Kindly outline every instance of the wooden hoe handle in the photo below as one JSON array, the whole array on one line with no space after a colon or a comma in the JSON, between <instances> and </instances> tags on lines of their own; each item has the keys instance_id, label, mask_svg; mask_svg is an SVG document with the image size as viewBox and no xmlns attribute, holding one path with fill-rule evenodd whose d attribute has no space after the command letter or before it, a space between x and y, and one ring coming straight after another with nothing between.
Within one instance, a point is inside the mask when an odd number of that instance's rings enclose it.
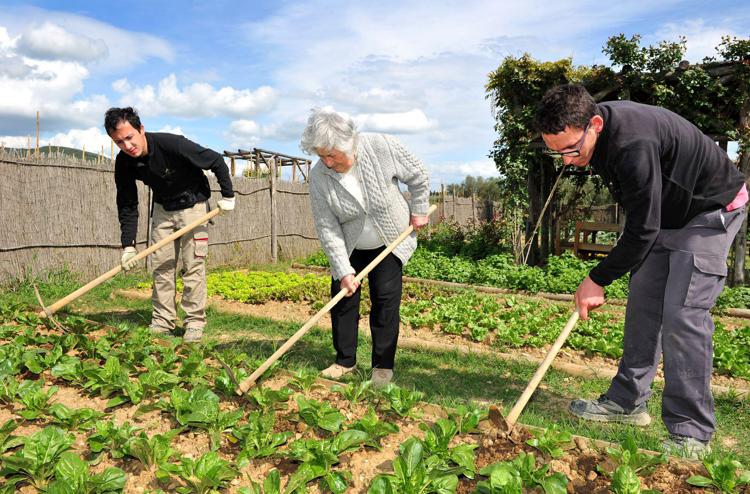
<instances>
[{"instance_id":1,"label":"wooden hoe handle","mask_svg":"<svg viewBox=\"0 0 750 494\"><path fill-rule=\"evenodd\" d=\"M43 317L51 315L72 301L88 292L97 286L115 276L123 269L119 263L117 266L108 271L46 308L38 314ZM212 210L200 218L180 229L174 232L155 244L144 250L138 253L133 257L133 261L138 261L146 257L152 253L192 230L198 226L208 221L219 213L221 209L217 208Z\"/></svg>"},{"instance_id":2,"label":"wooden hoe handle","mask_svg":"<svg viewBox=\"0 0 750 494\"><path fill-rule=\"evenodd\" d=\"M347 289L343 288L322 308L311 318L257 369L251 375L241 382L239 386L236 390L237 395L241 395L248 391L262 374L297 342L312 327L319 321L321 317L330 311L347 293ZM359 282L404 240L413 232L413 226L410 225L356 276L355 280ZM427 215L429 216L438 206L432 205L429 209Z\"/></svg>"},{"instance_id":3,"label":"wooden hoe handle","mask_svg":"<svg viewBox=\"0 0 750 494\"><path fill-rule=\"evenodd\" d=\"M512 429L529 400L549 368L554 359L579 319L579 314L577 308L569 318L564 328L552 346L520 397L509 413L506 419L509 429Z\"/></svg>"}]
</instances>

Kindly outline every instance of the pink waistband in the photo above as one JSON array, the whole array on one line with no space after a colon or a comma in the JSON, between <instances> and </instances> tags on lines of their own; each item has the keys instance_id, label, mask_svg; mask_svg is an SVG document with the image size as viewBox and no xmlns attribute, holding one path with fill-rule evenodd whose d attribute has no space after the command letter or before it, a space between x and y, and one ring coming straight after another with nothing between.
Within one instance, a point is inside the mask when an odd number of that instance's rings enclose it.
<instances>
[{"instance_id":1,"label":"pink waistband","mask_svg":"<svg viewBox=\"0 0 750 494\"><path fill-rule=\"evenodd\" d=\"M748 192L746 184L743 184L742 188L739 191L733 200L725 207L726 211L732 211L741 207L748 202Z\"/></svg>"}]
</instances>

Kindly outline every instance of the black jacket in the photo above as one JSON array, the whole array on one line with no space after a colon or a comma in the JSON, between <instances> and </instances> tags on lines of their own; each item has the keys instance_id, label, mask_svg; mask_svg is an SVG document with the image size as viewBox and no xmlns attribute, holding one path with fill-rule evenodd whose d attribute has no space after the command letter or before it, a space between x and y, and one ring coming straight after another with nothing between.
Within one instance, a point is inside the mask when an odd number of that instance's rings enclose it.
<instances>
[{"instance_id":1,"label":"black jacket","mask_svg":"<svg viewBox=\"0 0 750 494\"><path fill-rule=\"evenodd\" d=\"M598 104L604 120L604 129L600 134L590 163L595 173L601 175L617 202L621 204L627 214L623 234L609 255L590 272L591 279L600 286L605 286L638 266L649 252L661 229L680 229L700 213L720 209L732 201L746 180L723 150L691 123L678 115L663 108L624 101L616 101Z\"/></svg>"},{"instance_id":2,"label":"black jacket","mask_svg":"<svg viewBox=\"0 0 750 494\"><path fill-rule=\"evenodd\" d=\"M136 239L138 218L138 196L136 182L138 180L151 187L155 203L161 204L165 210L174 211L188 208L208 199L211 194L208 180L203 171L208 170L212 171L218 180L223 198L234 196L229 170L221 155L212 150L203 147L181 136L165 133L146 133L146 137L148 150L148 156L134 158L121 151L117 156L115 166L115 177L118 213L121 229L121 242L123 247L134 245Z\"/></svg>"}]
</instances>

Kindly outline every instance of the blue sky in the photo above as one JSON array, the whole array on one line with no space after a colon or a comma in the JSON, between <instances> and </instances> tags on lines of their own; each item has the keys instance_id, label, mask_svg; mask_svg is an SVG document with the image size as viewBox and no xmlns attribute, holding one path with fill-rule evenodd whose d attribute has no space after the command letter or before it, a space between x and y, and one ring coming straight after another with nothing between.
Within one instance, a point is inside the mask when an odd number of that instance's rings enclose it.
<instances>
[{"instance_id":1,"label":"blue sky","mask_svg":"<svg viewBox=\"0 0 750 494\"><path fill-rule=\"evenodd\" d=\"M110 106L132 105L138 109L147 130L176 132L219 151L255 146L299 156L298 139L311 107L329 105L354 116L362 131L380 131L397 135L429 168L433 187L462 180L467 174L489 176L498 174L487 156L495 136L491 109L484 92L487 76L508 55L521 56L525 51L541 61L572 57L575 64L607 63L601 49L609 36L620 33L642 35L645 44L687 36L687 58L695 63L712 54L722 35L750 36L750 2L743 0L705 2L676 0L607 2L595 1L521 2L499 1L252 1L215 0L210 2L131 0L127 2L70 1L62 2L4 0L0 15L0 140L7 146L25 146L29 135L34 135L36 110L41 111L42 143L110 150L109 140L101 128L103 112Z\"/></svg>"}]
</instances>

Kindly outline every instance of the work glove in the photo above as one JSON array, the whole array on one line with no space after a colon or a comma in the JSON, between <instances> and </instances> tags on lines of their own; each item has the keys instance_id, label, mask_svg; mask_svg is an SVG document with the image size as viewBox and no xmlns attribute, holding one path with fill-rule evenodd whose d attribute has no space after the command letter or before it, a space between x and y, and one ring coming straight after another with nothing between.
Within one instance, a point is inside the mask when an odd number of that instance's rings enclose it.
<instances>
[{"instance_id":1,"label":"work glove","mask_svg":"<svg viewBox=\"0 0 750 494\"><path fill-rule=\"evenodd\" d=\"M220 213L223 214L233 210L235 205L235 197L223 197L222 199L218 200L217 204L220 210Z\"/></svg>"},{"instance_id":2,"label":"work glove","mask_svg":"<svg viewBox=\"0 0 750 494\"><path fill-rule=\"evenodd\" d=\"M136 247L128 246L123 249L121 260L121 265L123 270L127 271L134 267L137 261L133 259L137 253Z\"/></svg>"}]
</instances>

